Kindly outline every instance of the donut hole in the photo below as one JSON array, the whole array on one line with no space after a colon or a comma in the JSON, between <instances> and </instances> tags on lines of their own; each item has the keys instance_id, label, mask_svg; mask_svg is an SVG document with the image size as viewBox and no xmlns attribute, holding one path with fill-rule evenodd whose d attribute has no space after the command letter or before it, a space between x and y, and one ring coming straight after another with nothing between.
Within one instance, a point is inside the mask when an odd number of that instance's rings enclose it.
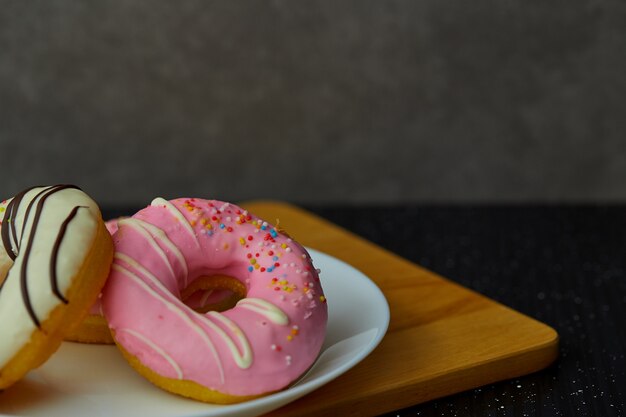
<instances>
[{"instance_id":1,"label":"donut hole","mask_svg":"<svg viewBox=\"0 0 626 417\"><path fill-rule=\"evenodd\" d=\"M238 301L246 297L246 288L238 279L225 275L214 275L212 276L201 276L195 279L185 288L181 292L181 300L188 306L197 312L201 313L205 313L209 311L216 311L221 312L233 308Z\"/></svg>"}]
</instances>

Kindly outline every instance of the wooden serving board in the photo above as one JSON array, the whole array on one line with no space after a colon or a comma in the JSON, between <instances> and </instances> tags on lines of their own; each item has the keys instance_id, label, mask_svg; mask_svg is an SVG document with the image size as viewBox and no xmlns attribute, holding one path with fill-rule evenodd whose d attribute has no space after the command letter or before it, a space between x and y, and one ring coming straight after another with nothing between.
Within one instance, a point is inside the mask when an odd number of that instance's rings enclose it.
<instances>
[{"instance_id":1,"label":"wooden serving board","mask_svg":"<svg viewBox=\"0 0 626 417\"><path fill-rule=\"evenodd\" d=\"M558 335L552 328L420 267L304 210L284 203L268 201L255 201L242 205L250 211L267 220L280 219L280 226L299 242L345 261L363 272L379 286L389 303L391 315L389 330L382 342L366 359L342 376L310 394L270 414L274 416L354 416L377 415L487 384L524 375L542 369L554 361L558 353Z\"/></svg>"}]
</instances>

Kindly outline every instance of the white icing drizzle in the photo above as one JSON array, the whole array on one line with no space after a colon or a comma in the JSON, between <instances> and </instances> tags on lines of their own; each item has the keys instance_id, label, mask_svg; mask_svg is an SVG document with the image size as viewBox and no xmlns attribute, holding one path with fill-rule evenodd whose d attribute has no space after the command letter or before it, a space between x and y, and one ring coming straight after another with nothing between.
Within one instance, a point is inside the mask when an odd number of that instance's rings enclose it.
<instances>
[{"instance_id":1,"label":"white icing drizzle","mask_svg":"<svg viewBox=\"0 0 626 417\"><path fill-rule=\"evenodd\" d=\"M150 245L162 260L171 274L172 278L176 279L176 275L170 262L165 253L158 244L152 235L146 230L142 226L142 225L132 219L127 219L125 220L121 220L118 224L120 228L127 226L131 228L143 236Z\"/></svg>"},{"instance_id":2,"label":"white icing drizzle","mask_svg":"<svg viewBox=\"0 0 626 417\"><path fill-rule=\"evenodd\" d=\"M208 315L217 319L227 326L237 337L241 345L243 353L240 353L233 340L216 324L209 320L207 316L199 315L193 315L202 320L202 323L206 325L216 332L224 341L238 366L243 369L248 368L252 362L252 352L248 341L245 335L236 324L219 313L209 311ZM138 277L125 268L114 264L113 268L117 270L124 269L123 273L131 274L144 285L149 289L151 293L172 306L171 311L177 306L181 310L175 312L180 315L184 314L186 318L190 319L183 310L187 308L187 306L171 294L159 280L149 271L138 262L128 255L116 251L114 257L126 263L144 275L150 282L167 296L170 300L166 300L163 296L157 293ZM201 332L204 337L208 337L204 331L199 327L195 330Z\"/></svg>"},{"instance_id":3,"label":"white icing drizzle","mask_svg":"<svg viewBox=\"0 0 626 417\"><path fill-rule=\"evenodd\" d=\"M182 213L170 202L160 197L156 197L151 203L152 206L164 206L183 226L187 231L193 238L196 245L198 247L200 246L196 235L193 229L190 224Z\"/></svg>"},{"instance_id":4,"label":"white icing drizzle","mask_svg":"<svg viewBox=\"0 0 626 417\"><path fill-rule=\"evenodd\" d=\"M125 328L118 331L123 332L130 334L141 341L147 345L156 352L168 362L172 367L175 371L179 380L183 380L183 373L181 368L172 357L159 346L151 340L145 336L138 332L131 329Z\"/></svg>"},{"instance_id":5,"label":"white icing drizzle","mask_svg":"<svg viewBox=\"0 0 626 417\"><path fill-rule=\"evenodd\" d=\"M148 231L154 236L156 237L175 255L184 271L185 279L185 286L187 285L188 271L188 267L187 262L183 254L175 244L170 240L165 231L158 227L152 224L142 220L133 218L134 221L139 223L142 227Z\"/></svg>"},{"instance_id":6,"label":"white icing drizzle","mask_svg":"<svg viewBox=\"0 0 626 417\"><path fill-rule=\"evenodd\" d=\"M240 353L232 338L231 338L219 327L213 323L207 320L207 324L222 337L230 351L237 365L242 369L247 369L252 363L252 351L248 341L245 335L239 327L234 322L218 312L213 311L209 311L206 317L213 317L230 329L240 342L243 352Z\"/></svg>"},{"instance_id":7,"label":"white icing drizzle","mask_svg":"<svg viewBox=\"0 0 626 417\"><path fill-rule=\"evenodd\" d=\"M201 299L200 303L200 307L202 307L206 306L207 301L210 296L214 291L215 290L206 290Z\"/></svg>"},{"instance_id":8,"label":"white icing drizzle","mask_svg":"<svg viewBox=\"0 0 626 417\"><path fill-rule=\"evenodd\" d=\"M180 307L176 301L181 302L173 296L173 302L168 300L153 289L139 277L127 269L117 264L113 264L112 269L118 271L124 276L135 282L148 293L159 300L171 311L177 315L195 331L200 336L211 351L217 363L220 374L221 383L224 384L224 374L223 367L216 350L212 342L204 330L189 317ZM163 292L168 295L171 295L163 285L153 275L134 260L126 255L116 252L117 257L135 268L144 274L144 276L148 279Z\"/></svg>"},{"instance_id":9,"label":"white icing drizzle","mask_svg":"<svg viewBox=\"0 0 626 417\"><path fill-rule=\"evenodd\" d=\"M243 298L237 304L237 306L250 310L264 316L269 320L276 324L285 326L289 324L289 318L282 310L273 304L265 300L257 298Z\"/></svg>"}]
</instances>

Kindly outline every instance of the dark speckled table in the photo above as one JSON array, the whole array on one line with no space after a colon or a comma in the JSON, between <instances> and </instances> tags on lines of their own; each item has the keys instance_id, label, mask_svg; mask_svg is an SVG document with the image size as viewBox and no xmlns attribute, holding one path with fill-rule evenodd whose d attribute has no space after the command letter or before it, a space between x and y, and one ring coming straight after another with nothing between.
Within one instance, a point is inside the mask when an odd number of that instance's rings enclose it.
<instances>
[{"instance_id":1,"label":"dark speckled table","mask_svg":"<svg viewBox=\"0 0 626 417\"><path fill-rule=\"evenodd\" d=\"M487 386L392 413L388 416L622 416L626 411L624 400L626 393L626 361L623 354L626 340L626 207L518 206L479 207L451 206L371 207L326 206L306 208L406 258L554 327L562 338L560 359L550 368L532 375ZM119 210L107 210L104 215L125 214Z\"/></svg>"}]
</instances>

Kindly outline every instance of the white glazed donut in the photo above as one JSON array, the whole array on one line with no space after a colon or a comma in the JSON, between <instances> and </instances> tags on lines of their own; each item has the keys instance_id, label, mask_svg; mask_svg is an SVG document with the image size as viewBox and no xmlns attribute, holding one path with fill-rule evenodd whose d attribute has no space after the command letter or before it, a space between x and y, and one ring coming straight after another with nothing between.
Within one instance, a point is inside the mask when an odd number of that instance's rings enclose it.
<instances>
[{"instance_id":1,"label":"white glazed donut","mask_svg":"<svg viewBox=\"0 0 626 417\"><path fill-rule=\"evenodd\" d=\"M8 387L17 381L30 370L42 364L58 347L67 333L82 320L104 284L112 261L113 249L111 237L107 231L96 203L77 187L68 185L58 185L46 187L33 187L0 204L2 246L0 252L0 389Z\"/></svg>"}]
</instances>

